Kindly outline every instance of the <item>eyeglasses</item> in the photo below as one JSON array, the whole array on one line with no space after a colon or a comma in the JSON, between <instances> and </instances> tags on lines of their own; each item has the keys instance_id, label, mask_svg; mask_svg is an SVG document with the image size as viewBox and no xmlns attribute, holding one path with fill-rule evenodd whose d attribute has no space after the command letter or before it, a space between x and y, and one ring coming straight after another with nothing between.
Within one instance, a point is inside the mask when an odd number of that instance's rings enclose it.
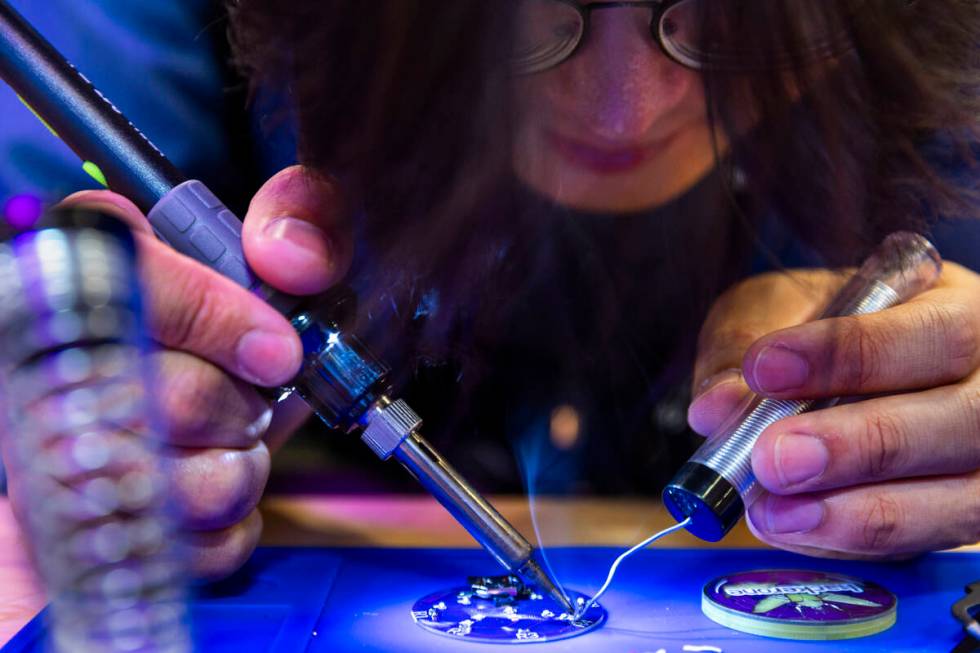
<instances>
[{"instance_id":1,"label":"eyeglasses","mask_svg":"<svg viewBox=\"0 0 980 653\"><path fill-rule=\"evenodd\" d=\"M651 10L650 33L666 56L683 66L697 70L738 70L781 67L839 55L852 47L844 20L854 12L829 12L823 4L833 0L663 0L596 2L585 4L580 0L517 0L517 32L512 63L516 74L532 74L550 69L569 59L576 52L586 36L593 12L615 9L647 9ZM853 1L855 8L861 2Z\"/></svg>"}]
</instances>

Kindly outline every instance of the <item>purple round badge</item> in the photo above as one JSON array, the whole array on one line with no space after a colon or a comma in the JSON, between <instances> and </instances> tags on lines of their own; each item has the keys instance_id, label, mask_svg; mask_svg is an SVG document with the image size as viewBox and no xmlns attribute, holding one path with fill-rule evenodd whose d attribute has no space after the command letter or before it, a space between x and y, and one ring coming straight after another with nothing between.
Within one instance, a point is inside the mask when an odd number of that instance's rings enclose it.
<instances>
[{"instance_id":1,"label":"purple round badge","mask_svg":"<svg viewBox=\"0 0 980 653\"><path fill-rule=\"evenodd\" d=\"M834 573L803 570L755 570L715 578L704 586L701 608L707 617L729 628L760 635L793 639L841 639L865 636L883 631L895 623L897 602L895 595L876 583Z\"/></svg>"}]
</instances>

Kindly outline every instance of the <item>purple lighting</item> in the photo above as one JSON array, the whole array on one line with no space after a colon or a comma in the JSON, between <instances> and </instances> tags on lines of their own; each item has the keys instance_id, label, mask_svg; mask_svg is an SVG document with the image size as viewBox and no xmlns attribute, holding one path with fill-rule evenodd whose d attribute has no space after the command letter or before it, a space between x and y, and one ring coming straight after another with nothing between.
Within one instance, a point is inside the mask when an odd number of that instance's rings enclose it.
<instances>
[{"instance_id":1,"label":"purple lighting","mask_svg":"<svg viewBox=\"0 0 980 653\"><path fill-rule=\"evenodd\" d=\"M40 198L27 194L22 194L11 197L4 205L3 214L8 224L17 229L28 229L34 225L41 216L43 209L43 204Z\"/></svg>"}]
</instances>

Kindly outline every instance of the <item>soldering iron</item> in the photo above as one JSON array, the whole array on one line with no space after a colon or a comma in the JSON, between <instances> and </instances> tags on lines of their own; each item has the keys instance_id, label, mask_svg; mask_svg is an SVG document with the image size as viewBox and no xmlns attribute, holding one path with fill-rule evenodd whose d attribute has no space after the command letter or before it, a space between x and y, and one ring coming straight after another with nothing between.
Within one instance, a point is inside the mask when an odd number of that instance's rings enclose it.
<instances>
[{"instance_id":1,"label":"soldering iron","mask_svg":"<svg viewBox=\"0 0 980 653\"><path fill-rule=\"evenodd\" d=\"M307 402L328 427L346 432L361 432L361 439L383 460L394 457L422 484L499 563L543 590L571 613L575 610L567 598L536 561L529 542L447 463L420 434L421 419L403 400L390 398L389 369L336 320L304 309L299 298L279 292L262 282L247 265L241 243L241 223L201 181L189 180L142 133L18 13L4 0L0 0L0 75L32 111L83 160L85 170L108 187L132 200L147 216L158 237L179 252L206 265L259 296L292 321L304 346L304 363L300 373L284 390L295 392Z\"/></svg>"}]
</instances>

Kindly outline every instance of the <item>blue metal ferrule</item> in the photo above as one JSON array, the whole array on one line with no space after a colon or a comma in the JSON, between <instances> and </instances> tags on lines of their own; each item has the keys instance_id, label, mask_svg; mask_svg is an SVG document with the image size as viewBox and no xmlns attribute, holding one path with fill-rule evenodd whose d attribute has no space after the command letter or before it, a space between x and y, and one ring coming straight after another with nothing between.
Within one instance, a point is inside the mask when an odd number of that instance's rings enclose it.
<instances>
[{"instance_id":1,"label":"blue metal ferrule","mask_svg":"<svg viewBox=\"0 0 980 653\"><path fill-rule=\"evenodd\" d=\"M294 384L295 390L315 411L329 427L348 431L354 428L361 417L386 390L388 368L371 354L357 338L333 324L323 325L307 313L301 313L291 320L299 335L304 349L304 365Z\"/></svg>"}]
</instances>

